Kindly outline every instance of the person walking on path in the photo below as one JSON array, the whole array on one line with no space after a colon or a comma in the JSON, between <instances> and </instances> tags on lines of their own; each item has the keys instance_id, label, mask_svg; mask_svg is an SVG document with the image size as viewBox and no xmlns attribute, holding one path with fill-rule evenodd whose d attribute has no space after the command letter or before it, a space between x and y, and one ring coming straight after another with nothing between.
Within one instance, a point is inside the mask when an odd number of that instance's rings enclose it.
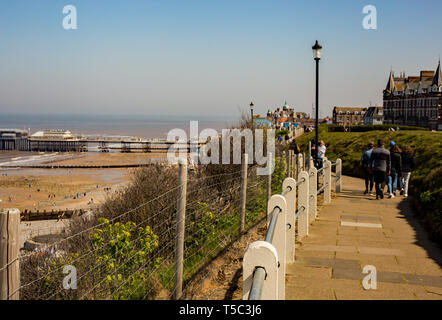
<instances>
[{"instance_id":1,"label":"person walking on path","mask_svg":"<svg viewBox=\"0 0 442 320\"><path fill-rule=\"evenodd\" d=\"M402 165L401 152L402 152L395 142L391 140L390 145L391 167L391 171L389 175L388 176L388 188L389 198L393 198L396 196L396 192L398 183L398 178L399 180L402 170Z\"/></svg>"},{"instance_id":2,"label":"person walking on path","mask_svg":"<svg viewBox=\"0 0 442 320\"><path fill-rule=\"evenodd\" d=\"M323 166L323 160L325 156L326 151L326 147L324 142L322 139L319 143L318 149L317 152L317 168L318 170L322 168Z\"/></svg>"},{"instance_id":3,"label":"person walking on path","mask_svg":"<svg viewBox=\"0 0 442 320\"><path fill-rule=\"evenodd\" d=\"M364 194L368 194L370 191L370 195L373 195L374 180L372 171L369 169L369 165L371 157L372 152L374 147L374 145L371 141L368 145L368 150L364 151L361 157L360 161L364 172L365 184L365 189Z\"/></svg>"},{"instance_id":4,"label":"person walking on path","mask_svg":"<svg viewBox=\"0 0 442 320\"><path fill-rule=\"evenodd\" d=\"M289 142L290 138L290 137L287 133L284 138L286 146Z\"/></svg>"},{"instance_id":5,"label":"person walking on path","mask_svg":"<svg viewBox=\"0 0 442 320\"><path fill-rule=\"evenodd\" d=\"M402 186L403 190L401 190L401 194L403 192L405 197L408 197L408 187L411 174L411 173L414 169L415 165L414 156L413 152L410 146L406 145L402 153Z\"/></svg>"},{"instance_id":6,"label":"person walking on path","mask_svg":"<svg viewBox=\"0 0 442 320\"><path fill-rule=\"evenodd\" d=\"M382 139L378 139L377 148L372 151L370 162L370 167L373 173L375 185L376 193L376 199L384 199L384 192L386 177L390 172L391 168L391 161L390 152L384 148L384 143Z\"/></svg>"},{"instance_id":7,"label":"person walking on path","mask_svg":"<svg viewBox=\"0 0 442 320\"><path fill-rule=\"evenodd\" d=\"M299 146L294 138L293 138L289 146L289 150L292 150L296 155L300 153L300 151L301 151Z\"/></svg>"}]
</instances>

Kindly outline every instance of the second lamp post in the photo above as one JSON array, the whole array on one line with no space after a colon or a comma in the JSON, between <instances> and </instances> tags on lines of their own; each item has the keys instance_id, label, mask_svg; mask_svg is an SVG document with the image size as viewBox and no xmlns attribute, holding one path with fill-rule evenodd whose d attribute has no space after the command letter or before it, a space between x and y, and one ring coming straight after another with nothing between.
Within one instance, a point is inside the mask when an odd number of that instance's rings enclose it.
<instances>
[{"instance_id":1,"label":"second lamp post","mask_svg":"<svg viewBox=\"0 0 442 320\"><path fill-rule=\"evenodd\" d=\"M319 61L321 58L322 45L321 47L316 39L315 45L312 47L314 60L316 61L316 110L315 114L316 112L315 118L316 116L315 129L315 162L317 167L318 165L318 155L319 157L318 150L319 144L318 140L319 126Z\"/></svg>"}]
</instances>

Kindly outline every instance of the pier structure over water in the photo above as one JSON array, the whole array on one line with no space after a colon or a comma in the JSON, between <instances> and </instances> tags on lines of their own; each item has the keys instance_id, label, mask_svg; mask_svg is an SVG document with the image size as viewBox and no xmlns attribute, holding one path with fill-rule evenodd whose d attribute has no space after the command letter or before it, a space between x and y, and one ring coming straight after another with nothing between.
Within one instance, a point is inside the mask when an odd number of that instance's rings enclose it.
<instances>
[{"instance_id":1,"label":"pier structure over water","mask_svg":"<svg viewBox=\"0 0 442 320\"><path fill-rule=\"evenodd\" d=\"M67 130L45 130L39 131L31 135L29 131L14 129L0 129L0 150L32 151L37 152L86 152L94 148L102 152L143 152L147 153L156 152L166 152L174 144L176 150L185 149L189 151L190 147L189 142L184 142L168 141L165 139L146 139L137 137L119 136L87 136L73 133ZM199 148L203 143L198 143Z\"/></svg>"},{"instance_id":2,"label":"pier structure over water","mask_svg":"<svg viewBox=\"0 0 442 320\"><path fill-rule=\"evenodd\" d=\"M0 129L0 150L7 150L28 151L29 149L29 140L28 142L29 131L18 129Z\"/></svg>"}]
</instances>

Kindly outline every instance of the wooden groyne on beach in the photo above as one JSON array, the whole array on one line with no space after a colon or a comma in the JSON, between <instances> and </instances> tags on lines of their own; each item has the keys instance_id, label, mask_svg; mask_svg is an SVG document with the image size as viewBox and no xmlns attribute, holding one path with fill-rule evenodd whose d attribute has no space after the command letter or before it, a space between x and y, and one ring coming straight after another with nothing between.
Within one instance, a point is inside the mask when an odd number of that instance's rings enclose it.
<instances>
[{"instance_id":1,"label":"wooden groyne on beach","mask_svg":"<svg viewBox=\"0 0 442 320\"><path fill-rule=\"evenodd\" d=\"M41 211L39 210L34 211L26 209L20 214L20 221L29 221L52 220L69 219L75 216L80 216L84 214L86 210L80 209L75 209L53 210L50 211L44 210Z\"/></svg>"}]
</instances>

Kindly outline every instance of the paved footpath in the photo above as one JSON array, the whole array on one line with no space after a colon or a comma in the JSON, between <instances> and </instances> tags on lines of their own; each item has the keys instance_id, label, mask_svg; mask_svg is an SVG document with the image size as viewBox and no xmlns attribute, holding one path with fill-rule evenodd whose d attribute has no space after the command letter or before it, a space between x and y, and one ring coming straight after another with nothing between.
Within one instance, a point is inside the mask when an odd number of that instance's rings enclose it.
<instances>
[{"instance_id":1,"label":"paved footpath","mask_svg":"<svg viewBox=\"0 0 442 320\"><path fill-rule=\"evenodd\" d=\"M364 185L363 180L345 176L343 181L344 191L332 200L331 204L325 205L319 209L317 219L310 226L309 235L296 242L295 262L287 265L286 290L286 299L410 299L435 299L442 300L442 249L428 238L428 234L420 221L415 217L409 201L401 196L391 199L376 200L374 196L363 195ZM363 289L363 278L368 274L363 274L362 269L367 265L375 266L377 271L377 289L367 290Z\"/></svg>"}]
</instances>

